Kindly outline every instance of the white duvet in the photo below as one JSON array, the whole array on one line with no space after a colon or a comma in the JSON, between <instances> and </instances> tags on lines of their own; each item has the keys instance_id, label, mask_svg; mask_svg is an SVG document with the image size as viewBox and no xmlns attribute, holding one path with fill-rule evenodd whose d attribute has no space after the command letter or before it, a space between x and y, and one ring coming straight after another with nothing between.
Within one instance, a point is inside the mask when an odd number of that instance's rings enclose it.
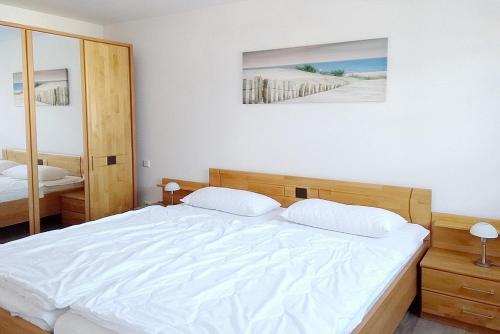
<instances>
[{"instance_id":1,"label":"white duvet","mask_svg":"<svg viewBox=\"0 0 500 334\"><path fill-rule=\"evenodd\" d=\"M27 180L22 180L14 179L6 176L0 175L0 203L10 201L16 200L24 198L27 198L28 191Z\"/></svg>"},{"instance_id":2,"label":"white duvet","mask_svg":"<svg viewBox=\"0 0 500 334\"><path fill-rule=\"evenodd\" d=\"M0 175L0 203L23 199L28 197L28 184L27 180L24 180L8 177L4 175ZM68 176L62 179L54 181L45 181L39 183L39 196L44 198L44 195L54 191L69 189L81 185L83 178L74 176Z\"/></svg>"},{"instance_id":3,"label":"white duvet","mask_svg":"<svg viewBox=\"0 0 500 334\"><path fill-rule=\"evenodd\" d=\"M360 313L368 311L373 295L405 261L408 254L375 245L342 238L338 234L279 221L249 221L210 211L181 206L165 208L153 207L58 231L46 233L0 246L0 286L7 286L30 298L36 306L46 309L64 309L71 306L72 311L118 333L350 333Z\"/></svg>"}]
</instances>

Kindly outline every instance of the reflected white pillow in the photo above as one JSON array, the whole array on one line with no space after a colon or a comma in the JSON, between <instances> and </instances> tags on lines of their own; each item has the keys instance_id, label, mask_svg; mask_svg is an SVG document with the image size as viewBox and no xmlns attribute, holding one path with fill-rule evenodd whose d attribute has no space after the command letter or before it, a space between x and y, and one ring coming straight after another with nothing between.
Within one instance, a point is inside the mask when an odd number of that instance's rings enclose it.
<instances>
[{"instance_id":1,"label":"reflected white pillow","mask_svg":"<svg viewBox=\"0 0 500 334\"><path fill-rule=\"evenodd\" d=\"M16 166L19 165L19 164L13 161L7 160L0 160L0 173L4 173L2 172L8 169Z\"/></svg>"},{"instance_id":2,"label":"reflected white pillow","mask_svg":"<svg viewBox=\"0 0 500 334\"><path fill-rule=\"evenodd\" d=\"M186 204L197 207L216 210L243 216L259 216L281 206L280 203L267 196L248 191L219 187L207 187L197 190L180 200Z\"/></svg>"},{"instance_id":3,"label":"reflected white pillow","mask_svg":"<svg viewBox=\"0 0 500 334\"><path fill-rule=\"evenodd\" d=\"M39 181L54 181L62 179L70 174L67 170L60 168L51 166L39 165L38 168L38 175ZM27 165L19 165L5 170L2 174L12 178L28 180Z\"/></svg>"},{"instance_id":4,"label":"reflected white pillow","mask_svg":"<svg viewBox=\"0 0 500 334\"><path fill-rule=\"evenodd\" d=\"M293 204L280 215L289 221L304 225L335 231L351 234L377 238L384 237L388 235L392 232L404 226L407 222L404 218L397 214L384 209L364 206L347 205L320 199L306 199Z\"/></svg>"}]
</instances>

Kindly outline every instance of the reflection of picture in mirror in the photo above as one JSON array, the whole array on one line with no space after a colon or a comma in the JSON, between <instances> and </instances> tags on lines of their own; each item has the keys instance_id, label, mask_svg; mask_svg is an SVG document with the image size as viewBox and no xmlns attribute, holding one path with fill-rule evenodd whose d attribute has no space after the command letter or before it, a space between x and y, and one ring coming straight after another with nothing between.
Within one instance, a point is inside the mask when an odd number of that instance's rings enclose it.
<instances>
[{"instance_id":1,"label":"reflection of picture in mirror","mask_svg":"<svg viewBox=\"0 0 500 334\"><path fill-rule=\"evenodd\" d=\"M13 84L14 96L15 106L24 106L23 86L22 77L22 72L18 72L13 74Z\"/></svg>"},{"instance_id":2,"label":"reflection of picture in mirror","mask_svg":"<svg viewBox=\"0 0 500 334\"><path fill-rule=\"evenodd\" d=\"M35 98L37 106L65 106L69 105L68 73L68 69L57 69L55 70L47 70L35 71ZM24 102L22 78L22 73L18 72L13 74L13 84L15 104L17 106L23 106Z\"/></svg>"}]
</instances>

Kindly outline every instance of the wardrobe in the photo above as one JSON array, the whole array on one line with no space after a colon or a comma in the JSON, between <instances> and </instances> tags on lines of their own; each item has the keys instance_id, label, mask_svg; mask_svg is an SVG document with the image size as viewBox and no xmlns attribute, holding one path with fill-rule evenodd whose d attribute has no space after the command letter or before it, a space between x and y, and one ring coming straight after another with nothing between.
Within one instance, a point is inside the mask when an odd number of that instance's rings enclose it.
<instances>
[{"instance_id":1,"label":"wardrobe","mask_svg":"<svg viewBox=\"0 0 500 334\"><path fill-rule=\"evenodd\" d=\"M3 228L21 224L28 227L30 235L44 230L44 224L61 223L66 226L80 223L131 210L136 206L134 104L132 48L129 44L81 36L5 22L0 23L0 131L0 235Z\"/></svg>"}]
</instances>

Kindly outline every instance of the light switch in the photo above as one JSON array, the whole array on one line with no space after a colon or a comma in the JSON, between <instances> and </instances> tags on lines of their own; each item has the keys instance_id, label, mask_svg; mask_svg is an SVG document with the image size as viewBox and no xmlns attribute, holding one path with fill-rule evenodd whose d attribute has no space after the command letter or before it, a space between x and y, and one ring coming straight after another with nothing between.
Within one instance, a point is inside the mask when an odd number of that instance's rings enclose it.
<instances>
[{"instance_id":1,"label":"light switch","mask_svg":"<svg viewBox=\"0 0 500 334\"><path fill-rule=\"evenodd\" d=\"M149 168L151 167L151 161L149 160L143 160L142 165L144 166L142 167Z\"/></svg>"}]
</instances>

